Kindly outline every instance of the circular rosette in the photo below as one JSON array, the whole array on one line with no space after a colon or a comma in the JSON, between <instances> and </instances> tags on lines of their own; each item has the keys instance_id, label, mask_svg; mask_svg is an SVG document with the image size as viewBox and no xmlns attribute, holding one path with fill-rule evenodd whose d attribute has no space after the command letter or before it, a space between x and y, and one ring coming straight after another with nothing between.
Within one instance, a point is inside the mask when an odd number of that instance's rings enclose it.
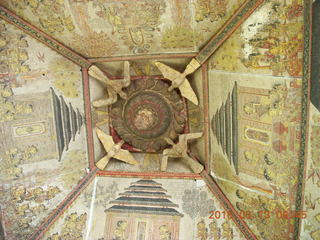
<instances>
[{"instance_id":1,"label":"circular rosette","mask_svg":"<svg viewBox=\"0 0 320 240\"><path fill-rule=\"evenodd\" d=\"M168 91L169 85L162 80L152 79L140 79L132 81L130 86L123 91L127 94L127 100L119 99L116 103L111 106L111 122L113 127L119 136L119 137L132 146L146 152L158 152L164 149L167 143L164 138L168 137L174 140L177 138L178 134L183 133L186 121L186 111L183 99L175 90L170 92Z\"/></svg>"}]
</instances>

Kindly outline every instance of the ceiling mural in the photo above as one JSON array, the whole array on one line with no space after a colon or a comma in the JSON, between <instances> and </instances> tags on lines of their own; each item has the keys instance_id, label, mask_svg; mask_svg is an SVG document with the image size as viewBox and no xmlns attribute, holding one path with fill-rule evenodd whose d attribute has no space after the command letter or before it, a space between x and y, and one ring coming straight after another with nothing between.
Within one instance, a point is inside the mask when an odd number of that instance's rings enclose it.
<instances>
[{"instance_id":1,"label":"ceiling mural","mask_svg":"<svg viewBox=\"0 0 320 240\"><path fill-rule=\"evenodd\" d=\"M233 73L219 72L212 70L209 75L210 85L221 86L220 95L214 97L222 100L210 106L211 116L212 146L211 159L212 175L217 178L238 210L242 212L249 211L254 215L246 218L248 222L252 221L256 234L263 238L272 238L264 228L269 228L273 225L274 232L278 231L276 235L284 238L290 230L285 228L288 222L282 220L282 224L276 215L277 211L285 211L295 205L296 186L298 179L300 144L301 94L301 80L281 79L269 76L262 79L255 75L237 75ZM264 211L273 212L267 222L260 223L262 217L256 216L257 212ZM249 77L252 81L247 81ZM236 190L240 194L235 194Z\"/></svg>"},{"instance_id":2,"label":"ceiling mural","mask_svg":"<svg viewBox=\"0 0 320 240\"><path fill-rule=\"evenodd\" d=\"M74 187L85 174L85 170L87 166L86 137L85 131L82 86L82 81L79 67L23 33L19 30L1 20L0 25L1 29L0 76L0 129L2 138L0 144L0 162L1 200L2 222L7 239L25 239L31 235L35 229L48 215L69 193L69 189Z\"/></svg>"},{"instance_id":3,"label":"ceiling mural","mask_svg":"<svg viewBox=\"0 0 320 240\"><path fill-rule=\"evenodd\" d=\"M0 0L0 239L47 239L147 240L280 239L319 239L320 176L318 151L320 126L318 103L317 55L310 59L310 50L317 51L318 30L313 31L313 46L310 42L311 1L293 0L119 0ZM313 19L315 27L318 20L316 13ZM310 92L308 81L312 74ZM312 103L308 100L311 91Z\"/></svg>"},{"instance_id":4,"label":"ceiling mural","mask_svg":"<svg viewBox=\"0 0 320 240\"><path fill-rule=\"evenodd\" d=\"M118 1L106 1L94 0L86 1L74 0L44 1L37 0L31 1L0 1L1 4L14 12L64 44L84 56L93 58L100 57L141 54L197 52L210 38L232 15L245 0L230 1L224 0L196 0L192 2L188 0L180 1L154 0L132 1L128 0Z\"/></svg>"},{"instance_id":5,"label":"ceiling mural","mask_svg":"<svg viewBox=\"0 0 320 240\"><path fill-rule=\"evenodd\" d=\"M111 178L100 177L95 181L89 185L72 206L64 215L60 217L56 224L49 229L43 238L52 240L56 237L64 237L64 239L111 239L116 236L135 237L129 233L143 234L149 239L168 239L169 235L173 239L211 239L223 237L226 239L245 239L241 233L236 227L233 222L225 218L215 220L209 219L210 215L209 212L217 211L222 213L222 207L216 200L201 180L198 187L193 180L148 179L124 178ZM129 206L137 201L144 202L145 207L143 212ZM164 198L167 200L166 203L167 209L156 205ZM130 208L130 213L123 213L120 206ZM153 189L153 193L147 192L144 188L148 186ZM172 185L173 181L180 188L174 188ZM143 223L145 223L147 228L153 228L144 230ZM155 198L155 195L160 195L162 198ZM140 193L134 191L140 190ZM198 208L202 208L201 212ZM111 227L111 231L107 230Z\"/></svg>"},{"instance_id":6,"label":"ceiling mural","mask_svg":"<svg viewBox=\"0 0 320 240\"><path fill-rule=\"evenodd\" d=\"M284 239L294 234L294 226L295 222L306 218L308 214L313 214L307 208L303 211L295 211L299 197L299 173L301 165L301 147L303 142L301 124L304 110L302 98L304 96L302 75L303 57L303 33L299 29L303 28L303 1L268 1L252 14L210 59L209 84L209 106L211 126L211 154L210 159L211 173L225 193L258 238L265 239ZM316 239L318 233L312 232L312 239Z\"/></svg>"},{"instance_id":7,"label":"ceiling mural","mask_svg":"<svg viewBox=\"0 0 320 240\"><path fill-rule=\"evenodd\" d=\"M236 72L264 74L278 76L285 76L298 77L302 75L303 39L303 1L292 0L283 2L279 1L269 1L263 5L243 23L239 29L235 32L215 54L211 61L211 67L215 69Z\"/></svg>"},{"instance_id":8,"label":"ceiling mural","mask_svg":"<svg viewBox=\"0 0 320 240\"><path fill-rule=\"evenodd\" d=\"M319 118L320 114L318 110L312 105L310 107L310 123L309 127L310 135L309 140L311 144L309 146L309 152L311 161L308 161L307 172L306 188L305 193L305 202L307 217L303 221L301 239L315 239L319 238L320 234L320 230L319 226L320 220L320 197L319 193L320 183L320 173L319 175L320 164L318 152L319 147L318 146L320 142L319 139L319 128L320 130L319 122L320 124Z\"/></svg>"}]
</instances>

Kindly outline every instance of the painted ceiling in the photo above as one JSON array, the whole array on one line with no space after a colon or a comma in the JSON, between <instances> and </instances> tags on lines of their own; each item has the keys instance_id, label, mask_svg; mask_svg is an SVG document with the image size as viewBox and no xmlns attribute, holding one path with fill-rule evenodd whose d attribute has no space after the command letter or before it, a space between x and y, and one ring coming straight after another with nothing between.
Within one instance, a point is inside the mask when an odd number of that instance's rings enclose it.
<instances>
[{"instance_id":1,"label":"painted ceiling","mask_svg":"<svg viewBox=\"0 0 320 240\"><path fill-rule=\"evenodd\" d=\"M0 0L0 227L0 239L92 240L129 239L155 240L270 239L320 239L320 168L318 152L320 119L317 68L320 59L309 54L318 46L311 43L311 30L317 40L317 30L311 26L313 6L313 23L320 23L320 1L284 0L85 0ZM119 150L122 154L118 159L114 153ZM192 93L198 101L190 101ZM98 68L98 72L93 73L94 66ZM313 94L309 102L309 91Z\"/></svg>"},{"instance_id":2,"label":"painted ceiling","mask_svg":"<svg viewBox=\"0 0 320 240\"><path fill-rule=\"evenodd\" d=\"M240 0L228 1L212 0L208 1L170 0L145 0L137 1L125 0L121 1L97 0L39 1L10 1L5 0L0 2L4 6L45 32L85 57L92 58L114 56L124 56L136 54L183 53L198 52L210 38L230 17L244 1Z\"/></svg>"}]
</instances>

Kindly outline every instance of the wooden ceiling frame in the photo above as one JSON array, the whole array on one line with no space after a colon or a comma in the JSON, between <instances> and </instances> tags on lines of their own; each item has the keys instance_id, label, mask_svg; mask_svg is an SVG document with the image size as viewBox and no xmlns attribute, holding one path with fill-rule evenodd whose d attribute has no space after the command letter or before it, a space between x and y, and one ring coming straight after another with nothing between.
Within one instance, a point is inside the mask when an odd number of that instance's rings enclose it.
<instances>
[{"instance_id":1,"label":"wooden ceiling frame","mask_svg":"<svg viewBox=\"0 0 320 240\"><path fill-rule=\"evenodd\" d=\"M181 178L192 179L203 179L209 188L222 205L225 210L232 212L232 219L243 234L248 239L257 239L244 220L240 218L238 213L214 180L209 173L209 133L208 96L207 89L204 89L205 111L205 139L206 168L201 174L169 173L156 174L144 173L113 172L99 171L94 165L94 152L92 128L92 122L90 96L88 69L94 62L109 62L129 60L164 59L165 58L195 58L202 66L202 75L204 83L204 87L208 88L207 63L208 59L230 36L265 0L247 0L237 11L220 29L198 53L156 54L132 56L96 58L86 58L53 38L49 35L21 18L9 10L0 5L0 18L17 27L29 35L81 67L82 73L84 91L85 115L87 130L88 151L89 165L89 172L71 192L50 214L42 223L29 239L39 239L68 207L80 194L91 181L97 176L142 177L168 178L171 179ZM111 77L109 73L105 73Z\"/></svg>"},{"instance_id":2,"label":"wooden ceiling frame","mask_svg":"<svg viewBox=\"0 0 320 240\"><path fill-rule=\"evenodd\" d=\"M189 53L175 53L167 54L169 53L161 54L143 54L139 55L119 56L102 57L98 58L88 58L88 61L92 62L90 63L109 62L126 61L141 60L160 59L171 59L188 58L192 58L197 56L198 52L191 52Z\"/></svg>"}]
</instances>

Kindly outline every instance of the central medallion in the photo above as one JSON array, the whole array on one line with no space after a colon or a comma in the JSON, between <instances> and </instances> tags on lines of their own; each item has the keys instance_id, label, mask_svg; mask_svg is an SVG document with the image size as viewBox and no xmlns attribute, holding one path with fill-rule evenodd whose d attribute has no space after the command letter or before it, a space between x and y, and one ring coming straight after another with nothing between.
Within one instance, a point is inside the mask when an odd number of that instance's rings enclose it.
<instances>
[{"instance_id":1,"label":"central medallion","mask_svg":"<svg viewBox=\"0 0 320 240\"><path fill-rule=\"evenodd\" d=\"M157 115L152 109L146 108L142 108L144 109L140 109L136 114L134 118L134 125L138 130L142 130L153 129L151 128L157 124L154 123L157 123Z\"/></svg>"},{"instance_id":2,"label":"central medallion","mask_svg":"<svg viewBox=\"0 0 320 240\"><path fill-rule=\"evenodd\" d=\"M124 109L123 117L126 125L132 132L138 136L148 139L158 137L165 133L169 127L172 117L172 110L170 106L165 97L158 93L151 90L142 90L144 91L138 92L130 97L125 104Z\"/></svg>"},{"instance_id":3,"label":"central medallion","mask_svg":"<svg viewBox=\"0 0 320 240\"><path fill-rule=\"evenodd\" d=\"M139 79L133 81L129 87L123 90L127 95L127 100L119 99L115 104L111 106L111 122L118 136L126 142L138 150L146 152L158 152L164 149L167 144L164 138L168 137L174 140L179 134L183 133L186 120L186 111L184 102L181 96L175 91L168 92L169 85L164 81L156 79Z\"/></svg>"}]
</instances>

